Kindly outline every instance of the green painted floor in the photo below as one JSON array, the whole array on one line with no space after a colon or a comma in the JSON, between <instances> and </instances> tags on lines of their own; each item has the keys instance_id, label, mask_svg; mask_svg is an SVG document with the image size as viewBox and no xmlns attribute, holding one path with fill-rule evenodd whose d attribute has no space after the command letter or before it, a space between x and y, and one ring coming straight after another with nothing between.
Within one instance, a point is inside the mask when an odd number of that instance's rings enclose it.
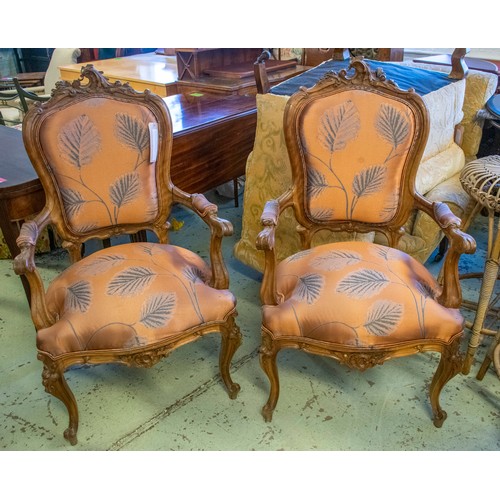
<instances>
[{"instance_id":1,"label":"green painted floor","mask_svg":"<svg viewBox=\"0 0 500 500\"><path fill-rule=\"evenodd\" d=\"M265 423L259 412L268 395L268 382L259 365L260 319L259 295L260 274L244 266L232 257L232 248L239 235L242 209L234 207L231 201L212 194L212 199L222 205L219 215L233 221L236 235L225 240L224 249L231 276L231 288L238 298L238 322L243 335L243 343L233 359L233 379L242 386L237 400L229 400L218 374L219 336L207 336L176 351L150 370L111 365L73 368L67 374L67 380L78 401L80 416L77 447L71 447L62 436L67 423L66 409L58 400L44 392L41 382L41 363L36 359L35 336L26 299L19 278L13 273L10 261L0 261L0 449L28 451L48 450L232 450L302 450L360 451L377 450L500 450L500 381L491 367L482 382L475 379L479 361L468 376L459 375L447 384L441 396L441 403L449 417L440 430L432 425L427 389L438 362L438 355L428 353L395 360L362 373L349 369L332 360L295 351L283 351L278 358L281 392L272 423ZM192 249L207 255L202 225L193 223L194 217L178 208L174 217L185 222L181 230L172 234L172 243L187 241ZM38 258L45 279L69 263L62 250ZM463 261L464 268L470 268L485 255L480 247L475 260ZM479 241L484 241L485 225L473 226ZM464 282L464 293L475 297L478 288ZM486 339L476 358L481 361L490 339ZM431 264L434 273L439 265Z\"/></svg>"}]
</instances>

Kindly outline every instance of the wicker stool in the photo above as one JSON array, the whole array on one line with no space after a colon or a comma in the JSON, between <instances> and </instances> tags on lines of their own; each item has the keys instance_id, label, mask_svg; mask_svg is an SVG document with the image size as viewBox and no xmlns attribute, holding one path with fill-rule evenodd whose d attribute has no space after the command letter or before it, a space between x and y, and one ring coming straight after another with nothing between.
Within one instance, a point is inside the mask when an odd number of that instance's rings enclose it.
<instances>
[{"instance_id":1,"label":"wicker stool","mask_svg":"<svg viewBox=\"0 0 500 500\"><path fill-rule=\"evenodd\" d=\"M487 210L489 223L488 236L488 252L485 264L476 314L471 328L472 332L463 368L463 373L468 374L472 365L475 353L481 339L481 335L485 333L495 335L495 338L477 375L477 379L481 380L493 359L495 363L495 368L500 378L500 361L499 357L500 331L496 332L483 328L485 319L489 306L495 283L497 279L500 266L500 221L495 228L495 213L500 213L500 156L488 156L469 162L463 169L460 178L461 183L465 191L477 202L475 208L465 223L467 227L476 214L483 209Z\"/></svg>"}]
</instances>

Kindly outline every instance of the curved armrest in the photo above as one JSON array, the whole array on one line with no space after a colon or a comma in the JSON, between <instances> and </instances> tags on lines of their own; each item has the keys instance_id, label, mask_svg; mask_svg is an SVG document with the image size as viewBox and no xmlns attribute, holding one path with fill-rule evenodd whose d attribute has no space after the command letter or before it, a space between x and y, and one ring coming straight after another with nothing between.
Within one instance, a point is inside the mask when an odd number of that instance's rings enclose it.
<instances>
[{"instance_id":1,"label":"curved armrest","mask_svg":"<svg viewBox=\"0 0 500 500\"><path fill-rule=\"evenodd\" d=\"M203 194L191 194L186 193L174 186L173 189L173 201L179 203L197 213L209 227L211 235L210 242L210 260L212 271L212 276L210 286L219 289L227 289L229 286L229 275L222 256L222 237L233 235L233 226L230 221L217 217L218 209L217 205L209 202Z\"/></svg>"},{"instance_id":2,"label":"curved armrest","mask_svg":"<svg viewBox=\"0 0 500 500\"><path fill-rule=\"evenodd\" d=\"M260 292L261 302L266 305L276 305L279 303L276 289L276 270L277 262L275 250L275 241L276 229L278 224L279 216L284 210L292 205L292 192L289 190L277 199L267 201L262 212L261 221L263 228L257 236L256 245L258 249L265 251L265 260L263 276Z\"/></svg>"},{"instance_id":3,"label":"curved armrest","mask_svg":"<svg viewBox=\"0 0 500 500\"><path fill-rule=\"evenodd\" d=\"M23 275L29 272L35 272L36 268L35 261L34 262L35 247L40 233L43 227L39 227L35 220L24 223L21 228L19 236L16 241L21 253L14 258L14 271L19 275Z\"/></svg>"},{"instance_id":4,"label":"curved armrest","mask_svg":"<svg viewBox=\"0 0 500 500\"><path fill-rule=\"evenodd\" d=\"M280 212L280 206L278 200L269 200L265 204L261 218L261 223L264 228L258 235L256 243L257 248L261 250L274 250L275 242L275 232Z\"/></svg>"},{"instance_id":5,"label":"curved armrest","mask_svg":"<svg viewBox=\"0 0 500 500\"><path fill-rule=\"evenodd\" d=\"M476 243L474 238L470 235L461 231L461 219L453 214L447 204L440 202L432 202L433 217L442 230L449 239L451 244L459 254L473 254L476 249Z\"/></svg>"},{"instance_id":6,"label":"curved armrest","mask_svg":"<svg viewBox=\"0 0 500 500\"><path fill-rule=\"evenodd\" d=\"M35 219L24 223L21 228L20 234L16 241L20 251L13 261L13 268L15 273L19 275L25 275L30 285L31 313L34 324L37 330L48 327L55 322L55 317L48 312L45 300L45 290L43 281L36 267L34 257L36 244L41 231L51 222L49 211L45 208Z\"/></svg>"},{"instance_id":7,"label":"curved armrest","mask_svg":"<svg viewBox=\"0 0 500 500\"><path fill-rule=\"evenodd\" d=\"M460 230L461 222L460 218L454 215L446 204L441 202L431 202L419 195L416 198L417 204L417 208L423 211L432 217L449 240L450 246L445 259L443 267L443 287L441 295L437 299L439 303L446 307L453 308L459 308L462 302L461 290L458 272L458 262L462 254L473 254L476 249L476 243L473 237L466 233Z\"/></svg>"}]
</instances>

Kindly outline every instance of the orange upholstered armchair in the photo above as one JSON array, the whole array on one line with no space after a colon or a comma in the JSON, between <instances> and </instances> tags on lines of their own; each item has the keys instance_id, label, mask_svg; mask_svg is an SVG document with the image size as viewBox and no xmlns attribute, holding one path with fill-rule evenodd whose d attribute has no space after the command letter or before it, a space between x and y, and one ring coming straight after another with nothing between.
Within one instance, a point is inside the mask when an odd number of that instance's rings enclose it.
<instances>
[{"instance_id":1,"label":"orange upholstered armchair","mask_svg":"<svg viewBox=\"0 0 500 500\"><path fill-rule=\"evenodd\" d=\"M362 60L354 59L348 71L328 74L311 89L302 88L290 98L285 109L284 130L293 173L293 187L279 198L266 204L261 220L264 227L258 237L257 247L265 252L265 268L261 291L263 307L261 365L270 382L270 396L263 409L264 419L270 422L279 397L279 382L276 358L282 348L293 348L333 358L354 368L365 370L393 358L429 351L441 352L441 360L430 386L430 398L434 424L440 428L446 416L439 403L439 395L444 385L461 370L462 359L459 349L463 328L463 319L458 309L462 301L457 267L460 254L475 252L475 240L459 230L460 222L444 204L428 201L415 191L415 175L427 140L429 124L425 105L414 91L402 91L382 74L373 74ZM415 259L395 248L404 231L404 224L413 209L423 210L437 222L452 243L444 264L444 283L441 287L431 274ZM303 250L277 263L275 252L275 236L280 214L287 209L294 209ZM390 246L361 241L338 242L311 247L311 240L316 233L324 230L358 232L379 231L385 235Z\"/></svg>"},{"instance_id":2,"label":"orange upholstered armchair","mask_svg":"<svg viewBox=\"0 0 500 500\"><path fill-rule=\"evenodd\" d=\"M187 194L173 185L170 178L170 161L172 145L172 126L168 109L162 99L148 92L138 93L126 84L110 83L89 64L83 69L81 78L72 83L59 82L50 101L28 111L23 126L23 135L27 151L45 190L46 206L35 219L23 225L18 241L21 252L14 261L15 272L27 276L31 290L31 312L36 331L37 356L43 363L43 383L46 390L64 403L69 413L69 425L63 436L73 444L77 443L78 413L76 400L64 377L65 370L75 364L96 364L113 362L142 367L152 366L174 349L211 332L220 332L222 339L219 361L221 376L231 398L236 397L240 387L232 381L229 372L230 362L241 341L239 329L234 322L236 299L228 289L228 274L222 258L221 239L232 232L232 224L217 217L217 207L200 194ZM191 250L168 244L169 214L174 202L188 207L201 217L210 228L210 265ZM38 235L48 223L55 226L74 262L52 281L46 290L34 261L34 250ZM81 258L81 244L92 238L104 239L121 234L132 234L150 229L157 237L153 242L134 242L110 247Z\"/></svg>"}]
</instances>

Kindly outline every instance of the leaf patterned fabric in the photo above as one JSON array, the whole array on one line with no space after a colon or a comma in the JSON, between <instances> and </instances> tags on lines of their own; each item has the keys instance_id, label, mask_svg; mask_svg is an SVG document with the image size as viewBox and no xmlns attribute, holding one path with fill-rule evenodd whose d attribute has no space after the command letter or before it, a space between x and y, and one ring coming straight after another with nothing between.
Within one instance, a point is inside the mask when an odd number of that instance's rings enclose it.
<instances>
[{"instance_id":1,"label":"leaf patterned fabric","mask_svg":"<svg viewBox=\"0 0 500 500\"><path fill-rule=\"evenodd\" d=\"M405 142L409 133L409 119L402 114L403 113L394 107L386 104L381 104L379 113L377 114L375 126L380 136L390 144L394 150L398 149L399 145Z\"/></svg>"},{"instance_id":2,"label":"leaf patterned fabric","mask_svg":"<svg viewBox=\"0 0 500 500\"><path fill-rule=\"evenodd\" d=\"M301 141L307 165L305 176L308 212L311 218L319 221L352 220L375 223L391 220L396 211L398 199L394 200L394 193L398 192L401 175L414 132L413 119L405 105L376 94L368 94L357 89L337 95L333 95L311 103L304 112Z\"/></svg>"},{"instance_id":3,"label":"leaf patterned fabric","mask_svg":"<svg viewBox=\"0 0 500 500\"><path fill-rule=\"evenodd\" d=\"M118 139L126 145L137 152L141 156L149 144L148 128L144 122L125 113L116 113L116 119L117 125L115 129Z\"/></svg>"},{"instance_id":4,"label":"leaf patterned fabric","mask_svg":"<svg viewBox=\"0 0 500 500\"><path fill-rule=\"evenodd\" d=\"M386 301L379 301L374 304L368 313L366 323L363 325L371 335L385 336L389 335L396 330L403 316L404 308L401 303Z\"/></svg>"},{"instance_id":5,"label":"leaf patterned fabric","mask_svg":"<svg viewBox=\"0 0 500 500\"><path fill-rule=\"evenodd\" d=\"M236 300L230 291L213 289L208 284L212 272L200 256L178 246L149 243L131 243L105 249L95 253L74 264L55 279L47 289L46 297L49 310L58 315L59 319L53 326L37 331L37 348L56 356L70 351L118 348L149 345L201 324L212 322L223 322L235 308Z\"/></svg>"},{"instance_id":6,"label":"leaf patterned fabric","mask_svg":"<svg viewBox=\"0 0 500 500\"><path fill-rule=\"evenodd\" d=\"M450 335L462 331L463 319L458 310L451 310L443 307L435 300L441 290L435 279L424 266L408 255L398 250L368 242L352 242L327 243L280 262L277 269L277 291L282 300L277 306L263 306L263 325L273 332L273 336L297 336L360 347L370 347L423 338L441 338L448 341Z\"/></svg>"},{"instance_id":7,"label":"leaf patterned fabric","mask_svg":"<svg viewBox=\"0 0 500 500\"><path fill-rule=\"evenodd\" d=\"M354 299L371 297L380 293L390 282L389 277L384 273L374 269L362 269L346 276L338 283L336 291L347 295Z\"/></svg>"},{"instance_id":8,"label":"leaf patterned fabric","mask_svg":"<svg viewBox=\"0 0 500 500\"><path fill-rule=\"evenodd\" d=\"M136 104L118 102L105 98L96 98L68 107L49 117L42 131L41 143L60 189L67 220L71 228L80 233L117 224L129 224L151 220L156 216L158 209L155 175L155 163L149 163L149 122L156 122L155 117Z\"/></svg>"},{"instance_id":9,"label":"leaf patterned fabric","mask_svg":"<svg viewBox=\"0 0 500 500\"><path fill-rule=\"evenodd\" d=\"M128 173L118 178L114 184L110 188L110 198L113 205L118 208L133 201L138 196L140 189L140 183L138 175L135 173Z\"/></svg>"},{"instance_id":10,"label":"leaf patterned fabric","mask_svg":"<svg viewBox=\"0 0 500 500\"><path fill-rule=\"evenodd\" d=\"M327 110L321 117L321 125L319 129L319 139L323 146L331 153L345 148L347 143L355 139L358 133L360 126L360 118L358 109L350 99Z\"/></svg>"},{"instance_id":11,"label":"leaf patterned fabric","mask_svg":"<svg viewBox=\"0 0 500 500\"><path fill-rule=\"evenodd\" d=\"M114 276L109 283L106 292L109 295L137 295L143 291L151 282L156 277L156 273L149 267L134 267L129 267Z\"/></svg>"},{"instance_id":12,"label":"leaf patterned fabric","mask_svg":"<svg viewBox=\"0 0 500 500\"><path fill-rule=\"evenodd\" d=\"M158 328L166 325L175 310L176 298L176 294L172 292L168 293L161 293L149 298L142 308L140 322L144 324L146 327L153 328Z\"/></svg>"},{"instance_id":13,"label":"leaf patterned fabric","mask_svg":"<svg viewBox=\"0 0 500 500\"><path fill-rule=\"evenodd\" d=\"M79 169L91 162L94 156L100 148L101 140L100 135L94 123L86 114L82 114L67 124L63 131L58 136L58 145L61 156L65 158L70 164Z\"/></svg>"},{"instance_id":14,"label":"leaf patterned fabric","mask_svg":"<svg viewBox=\"0 0 500 500\"><path fill-rule=\"evenodd\" d=\"M243 203L243 214L241 236L234 248L236 258L250 267L262 271L264 267L264 253L256 248L255 243L257 236L261 229L260 218L266 202L279 196L291 185L291 169L283 131L283 113L289 97L277 96L270 93L256 95L257 113L257 125L255 146L246 163L246 185ZM301 250L300 239L296 231L297 223L293 211L287 210L282 213L276 234L276 250L278 262ZM313 245L349 239L357 239L373 241L374 233L365 233L350 234L346 232L332 233L324 231L316 234L313 241ZM333 213L331 207L313 212L318 220L331 220Z\"/></svg>"}]
</instances>

